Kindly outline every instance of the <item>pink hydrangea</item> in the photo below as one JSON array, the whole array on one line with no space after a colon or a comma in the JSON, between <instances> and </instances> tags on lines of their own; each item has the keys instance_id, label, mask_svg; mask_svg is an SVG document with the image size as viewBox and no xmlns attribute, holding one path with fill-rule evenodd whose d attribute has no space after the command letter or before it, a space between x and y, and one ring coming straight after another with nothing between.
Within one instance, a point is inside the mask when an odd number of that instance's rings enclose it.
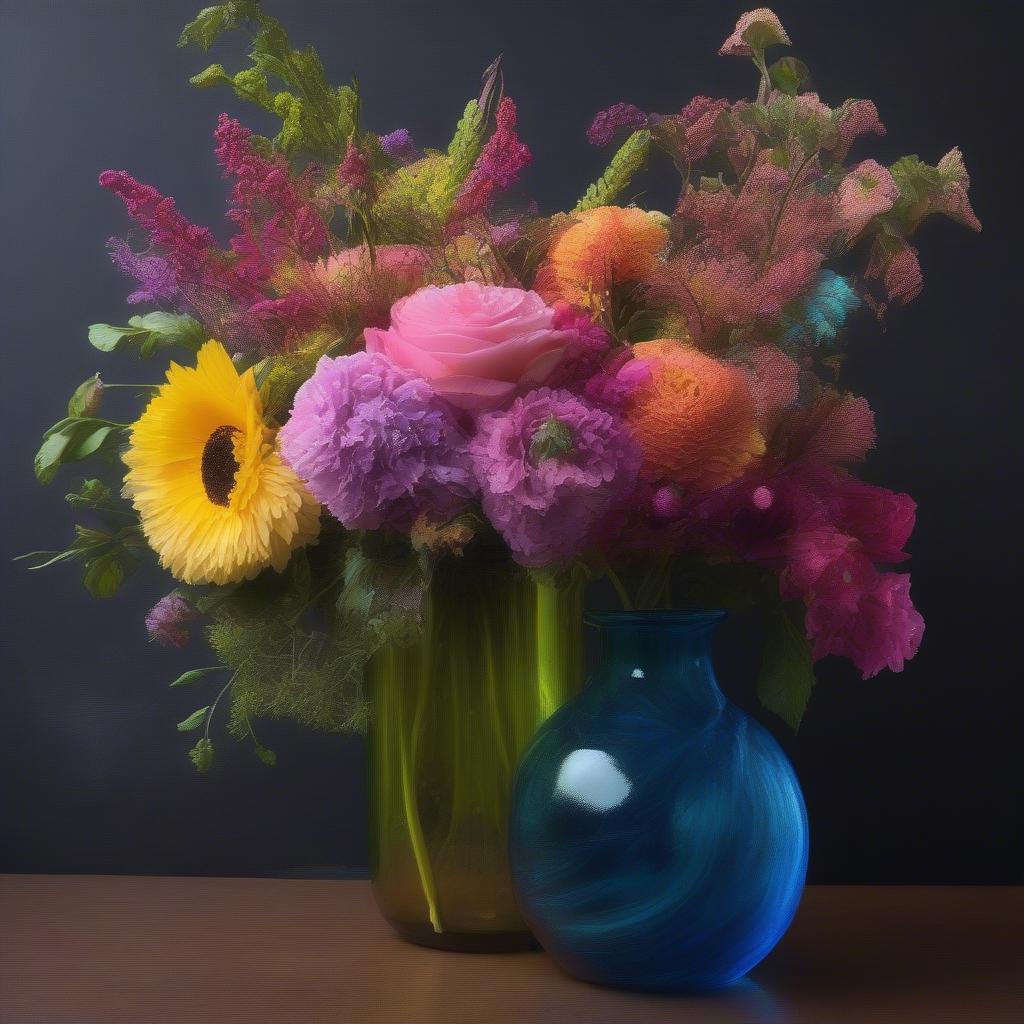
<instances>
[{"instance_id":1,"label":"pink hydrangea","mask_svg":"<svg viewBox=\"0 0 1024 1024\"><path fill-rule=\"evenodd\" d=\"M870 133L885 136L886 130L875 105L871 100L859 99L849 101L841 107L836 140L833 147L833 155L837 161L844 161L853 143L863 135Z\"/></svg>"},{"instance_id":2,"label":"pink hydrangea","mask_svg":"<svg viewBox=\"0 0 1024 1024\"><path fill-rule=\"evenodd\" d=\"M753 56L754 50L744 37L754 25L762 26L770 45L774 43L787 45L791 42L779 19L770 9L762 8L744 13L738 20L734 31L721 46L718 54L730 56Z\"/></svg>"},{"instance_id":3,"label":"pink hydrangea","mask_svg":"<svg viewBox=\"0 0 1024 1024\"><path fill-rule=\"evenodd\" d=\"M898 673L904 668L905 662L917 654L924 631L924 621L910 599L910 575L893 573L877 574L867 566L856 580L841 563L831 569L828 588L809 603L805 620L808 637L813 642L813 655L816 660L830 654L847 657L860 669L865 679L873 677L885 668Z\"/></svg>"},{"instance_id":4,"label":"pink hydrangea","mask_svg":"<svg viewBox=\"0 0 1024 1024\"><path fill-rule=\"evenodd\" d=\"M869 159L861 162L844 177L838 188L838 214L850 238L857 236L872 218L889 211L899 197L900 191L889 170L874 160Z\"/></svg>"},{"instance_id":5,"label":"pink hydrangea","mask_svg":"<svg viewBox=\"0 0 1024 1024\"><path fill-rule=\"evenodd\" d=\"M441 520L458 512L475 494L477 489L464 437L446 403L437 396L428 382L409 371L395 366L383 355L361 352L337 358L321 357L313 376L297 390L291 417L278 434L280 452L318 500L348 529L409 528L418 515Z\"/></svg>"},{"instance_id":6,"label":"pink hydrangea","mask_svg":"<svg viewBox=\"0 0 1024 1024\"><path fill-rule=\"evenodd\" d=\"M680 158L686 162L693 164L702 160L707 156L718 136L717 128L720 115L730 107L726 99L716 99L704 96L696 96L688 103L677 117L672 118L685 131L685 141L680 151Z\"/></svg>"},{"instance_id":7,"label":"pink hydrangea","mask_svg":"<svg viewBox=\"0 0 1024 1024\"><path fill-rule=\"evenodd\" d=\"M560 562L579 554L590 542L604 519L627 497L636 484L642 454L618 417L588 404L567 391L542 388L516 399L507 411L482 414L469 449L481 491L484 511L509 545L515 558L523 565L537 567Z\"/></svg>"}]
</instances>

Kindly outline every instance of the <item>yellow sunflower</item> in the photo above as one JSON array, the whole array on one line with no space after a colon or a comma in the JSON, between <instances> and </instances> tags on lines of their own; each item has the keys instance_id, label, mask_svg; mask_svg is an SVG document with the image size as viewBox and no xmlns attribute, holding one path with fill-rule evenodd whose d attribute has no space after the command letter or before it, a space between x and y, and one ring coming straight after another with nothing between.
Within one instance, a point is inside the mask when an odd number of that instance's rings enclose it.
<instances>
[{"instance_id":1,"label":"yellow sunflower","mask_svg":"<svg viewBox=\"0 0 1024 1024\"><path fill-rule=\"evenodd\" d=\"M269 565L279 572L287 564L291 551L315 539L319 528L319 506L275 449L273 432L264 425L262 405L251 368L240 376L222 345L211 339L200 348L195 369L171 363L165 383L133 426L124 461L129 467L124 486L140 516L143 530L163 566L183 582L223 584L253 577Z\"/></svg>"}]
</instances>

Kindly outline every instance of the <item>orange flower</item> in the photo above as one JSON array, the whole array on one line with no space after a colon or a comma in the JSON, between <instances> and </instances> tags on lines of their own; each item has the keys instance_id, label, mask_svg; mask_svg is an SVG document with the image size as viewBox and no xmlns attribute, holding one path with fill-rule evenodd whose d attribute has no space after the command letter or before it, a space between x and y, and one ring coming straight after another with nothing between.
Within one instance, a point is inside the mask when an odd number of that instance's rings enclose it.
<instances>
[{"instance_id":1,"label":"orange flower","mask_svg":"<svg viewBox=\"0 0 1024 1024\"><path fill-rule=\"evenodd\" d=\"M627 420L644 453L643 477L652 481L669 481L691 491L708 491L732 481L765 452L765 441L757 426L755 399L751 391L748 375L741 369L671 340L657 340L636 344L632 349L647 371L628 402Z\"/></svg>"},{"instance_id":2,"label":"orange flower","mask_svg":"<svg viewBox=\"0 0 1024 1024\"><path fill-rule=\"evenodd\" d=\"M535 287L549 303L559 300L590 308L614 285L641 281L653 272L659 252L667 245L668 231L656 216L636 208L608 207L595 208L575 215L574 221L552 244L546 261L538 273Z\"/></svg>"}]
</instances>

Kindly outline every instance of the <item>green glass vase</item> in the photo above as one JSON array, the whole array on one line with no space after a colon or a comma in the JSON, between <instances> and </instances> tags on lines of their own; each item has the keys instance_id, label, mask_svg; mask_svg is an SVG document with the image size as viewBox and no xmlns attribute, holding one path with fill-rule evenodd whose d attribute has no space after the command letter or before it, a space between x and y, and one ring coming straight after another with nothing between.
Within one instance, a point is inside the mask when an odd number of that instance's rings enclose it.
<instances>
[{"instance_id":1,"label":"green glass vase","mask_svg":"<svg viewBox=\"0 0 1024 1024\"><path fill-rule=\"evenodd\" d=\"M447 560L436 569L425 605L422 639L412 646L386 648L373 658L366 672L373 713L368 735L372 885L381 912L402 937L417 943L449 949L493 951L529 948L534 943L516 907L507 860L508 810L514 772L520 755L541 723L576 692L583 678L582 585L543 585L505 557L467 556Z\"/></svg>"}]
</instances>

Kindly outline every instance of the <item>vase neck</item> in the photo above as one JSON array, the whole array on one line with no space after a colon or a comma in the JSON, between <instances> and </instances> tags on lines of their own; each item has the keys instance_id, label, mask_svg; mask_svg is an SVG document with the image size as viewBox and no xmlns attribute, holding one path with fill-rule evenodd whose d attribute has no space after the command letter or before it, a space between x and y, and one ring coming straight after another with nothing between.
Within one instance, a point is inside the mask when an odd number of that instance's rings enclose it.
<instances>
[{"instance_id":1,"label":"vase neck","mask_svg":"<svg viewBox=\"0 0 1024 1024\"><path fill-rule=\"evenodd\" d=\"M600 665L598 677L604 684L633 690L650 698L668 710L691 719L699 719L718 714L727 703L715 677L711 655L711 641L715 628L724 617L724 613L713 611L694 613L670 612L628 612L590 615L586 621L599 629Z\"/></svg>"}]
</instances>

